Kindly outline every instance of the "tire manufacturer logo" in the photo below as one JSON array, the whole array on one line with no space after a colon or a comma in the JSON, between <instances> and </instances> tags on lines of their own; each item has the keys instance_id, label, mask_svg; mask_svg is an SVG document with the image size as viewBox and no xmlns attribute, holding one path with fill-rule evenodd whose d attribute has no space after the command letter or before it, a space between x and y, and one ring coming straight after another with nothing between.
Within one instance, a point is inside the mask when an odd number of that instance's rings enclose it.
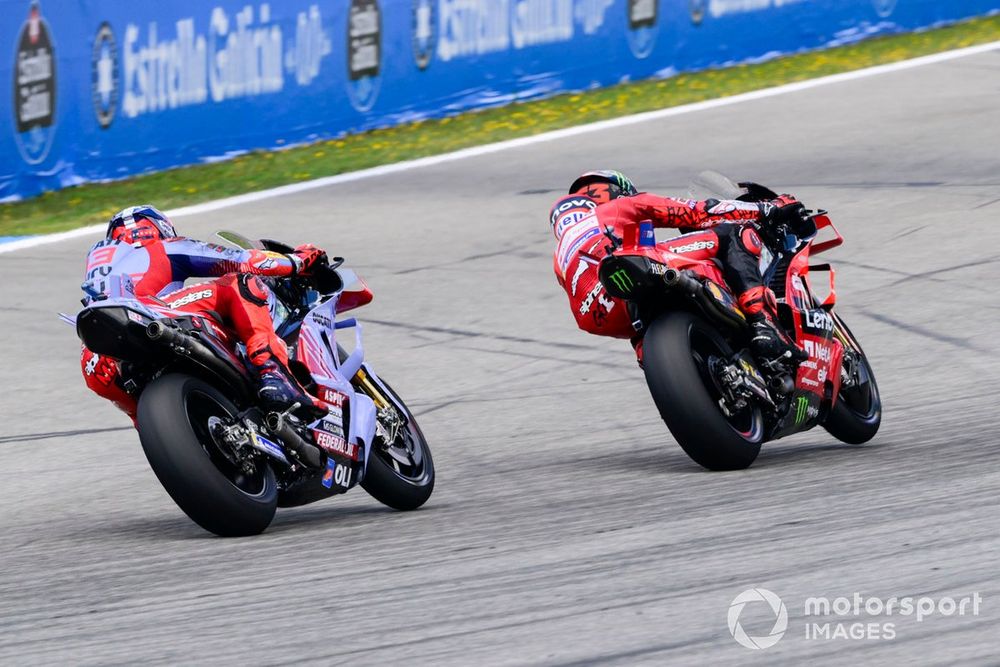
<instances>
[{"instance_id":1,"label":"tire manufacturer logo","mask_svg":"<svg viewBox=\"0 0 1000 667\"><path fill-rule=\"evenodd\" d=\"M657 23L658 15L658 0L627 0L627 6L628 30L627 37L630 49L636 58L643 59L649 56L653 49L659 28Z\"/></svg>"},{"instance_id":2,"label":"tire manufacturer logo","mask_svg":"<svg viewBox=\"0 0 1000 667\"><path fill-rule=\"evenodd\" d=\"M377 0L352 0L347 20L348 92L352 104L357 111L365 112L371 109L378 95L381 81L380 73L381 57L381 15Z\"/></svg>"},{"instance_id":3,"label":"tire manufacturer logo","mask_svg":"<svg viewBox=\"0 0 1000 667\"><path fill-rule=\"evenodd\" d=\"M436 42L436 8L434 0L415 0L413 7L413 51L416 64L420 70L426 69L431 62Z\"/></svg>"},{"instance_id":4,"label":"tire manufacturer logo","mask_svg":"<svg viewBox=\"0 0 1000 667\"><path fill-rule=\"evenodd\" d=\"M787 629L788 623L788 615L786 607L778 595L764 588L751 588L742 592L731 602L728 612L727 618L729 630L734 639L742 646L752 649L766 649L776 644L783 636ZM766 603L774 615L774 623L769 633L761 636L748 635L739 621L746 605L759 602Z\"/></svg>"},{"instance_id":5,"label":"tire manufacturer logo","mask_svg":"<svg viewBox=\"0 0 1000 667\"><path fill-rule=\"evenodd\" d=\"M95 116L101 129L107 129L114 119L119 103L119 96L120 74L117 49L114 35L109 22L103 22L100 27L95 38L92 49L92 99Z\"/></svg>"},{"instance_id":6,"label":"tire manufacturer logo","mask_svg":"<svg viewBox=\"0 0 1000 667\"><path fill-rule=\"evenodd\" d=\"M13 84L13 105L15 117L16 142L23 159L30 164L37 164L45 160L52 146L56 128L57 82L54 47L48 25L42 16L39 1L31 2L28 18L22 26L16 44Z\"/></svg>"}]
</instances>

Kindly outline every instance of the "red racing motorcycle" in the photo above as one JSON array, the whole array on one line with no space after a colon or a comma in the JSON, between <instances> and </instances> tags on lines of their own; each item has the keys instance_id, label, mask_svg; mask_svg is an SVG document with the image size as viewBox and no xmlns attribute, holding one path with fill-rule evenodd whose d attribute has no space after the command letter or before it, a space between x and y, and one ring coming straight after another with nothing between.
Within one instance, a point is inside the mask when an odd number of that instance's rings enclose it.
<instances>
[{"instance_id":1,"label":"red racing motorcycle","mask_svg":"<svg viewBox=\"0 0 1000 667\"><path fill-rule=\"evenodd\" d=\"M777 298L780 323L809 357L799 365L787 358L768 363L754 358L749 351L749 326L724 280L720 266L712 260L697 260L642 240L652 238L652 230L637 224L626 226L621 239L607 231L610 242L598 272L608 294L626 301L643 338L643 367L647 384L662 419L685 452L696 462L711 470L745 469L754 462L763 443L820 426L845 443L860 444L872 439L880 427L882 404L872 368L858 340L835 311L834 269L828 264L811 263L812 257L842 244L843 239L824 211L813 212L800 225L767 230L767 246L761 256L761 274ZM776 193L756 183L736 184L720 174L705 172L692 185L692 197L762 201L778 198ZM810 272L827 272L830 294L820 300L810 283ZM822 231L833 238L815 241Z\"/></svg>"}]
</instances>

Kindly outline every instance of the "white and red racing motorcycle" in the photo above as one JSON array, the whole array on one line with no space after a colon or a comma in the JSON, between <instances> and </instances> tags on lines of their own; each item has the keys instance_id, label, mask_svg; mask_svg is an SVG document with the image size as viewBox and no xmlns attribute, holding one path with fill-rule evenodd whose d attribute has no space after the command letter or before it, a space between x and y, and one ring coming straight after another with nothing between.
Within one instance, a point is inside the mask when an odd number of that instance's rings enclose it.
<instances>
[{"instance_id":1,"label":"white and red racing motorcycle","mask_svg":"<svg viewBox=\"0 0 1000 667\"><path fill-rule=\"evenodd\" d=\"M271 522L278 507L298 506L343 493L359 484L381 503L402 511L423 506L433 491L435 473L431 453L415 418L397 394L365 363L360 326L354 319L337 320L337 315L371 302L372 294L354 272L341 268L343 258L334 258L310 276L269 279L274 295L275 331L289 344L292 371L328 411L320 418L306 422L289 413L264 412L256 397L255 382L239 340L212 316L175 311L136 299L126 281L112 281L104 298L92 302L74 318L66 316L90 351L120 360L125 389L138 397L137 429L148 462L170 496L195 523L221 537L260 534ZM234 246L292 252L290 247L274 241L253 242L229 231L219 235ZM349 354L337 341L338 332L354 328L354 348Z\"/></svg>"}]
</instances>

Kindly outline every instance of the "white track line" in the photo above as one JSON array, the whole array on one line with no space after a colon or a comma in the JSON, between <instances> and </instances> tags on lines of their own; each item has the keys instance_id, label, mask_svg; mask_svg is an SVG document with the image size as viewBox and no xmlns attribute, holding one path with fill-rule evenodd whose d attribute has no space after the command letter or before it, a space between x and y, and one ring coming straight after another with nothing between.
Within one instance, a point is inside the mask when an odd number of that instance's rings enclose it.
<instances>
[{"instance_id":1,"label":"white track line","mask_svg":"<svg viewBox=\"0 0 1000 667\"><path fill-rule=\"evenodd\" d=\"M477 146L448 153L360 170L202 203L166 212L172 218L190 216L325 187L402 172L590 133L773 97L833 84L915 68L979 54L1000 49L1000 40L990 43L948 51L889 64L862 69L706 101L625 116L501 142ZM103 223L65 232L31 237L0 245L0 254L100 233L106 228Z\"/></svg>"}]
</instances>

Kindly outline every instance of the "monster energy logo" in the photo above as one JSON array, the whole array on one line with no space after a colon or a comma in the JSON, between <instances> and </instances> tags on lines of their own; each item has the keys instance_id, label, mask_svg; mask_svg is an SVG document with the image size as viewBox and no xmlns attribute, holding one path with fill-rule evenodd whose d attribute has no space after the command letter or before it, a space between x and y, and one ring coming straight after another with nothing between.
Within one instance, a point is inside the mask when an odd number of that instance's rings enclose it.
<instances>
[{"instance_id":1,"label":"monster energy logo","mask_svg":"<svg viewBox=\"0 0 1000 667\"><path fill-rule=\"evenodd\" d=\"M629 183L627 178L620 172L614 171L613 176L619 187L624 190L628 190Z\"/></svg>"},{"instance_id":2,"label":"monster energy logo","mask_svg":"<svg viewBox=\"0 0 1000 667\"><path fill-rule=\"evenodd\" d=\"M623 293L628 293L634 285L633 281L624 269L618 269L615 273L611 274L609 278L614 285Z\"/></svg>"},{"instance_id":3,"label":"monster energy logo","mask_svg":"<svg viewBox=\"0 0 1000 667\"><path fill-rule=\"evenodd\" d=\"M797 401L795 424L798 425L802 423L806 420L808 412L809 402L808 398L804 396L800 396Z\"/></svg>"}]
</instances>

